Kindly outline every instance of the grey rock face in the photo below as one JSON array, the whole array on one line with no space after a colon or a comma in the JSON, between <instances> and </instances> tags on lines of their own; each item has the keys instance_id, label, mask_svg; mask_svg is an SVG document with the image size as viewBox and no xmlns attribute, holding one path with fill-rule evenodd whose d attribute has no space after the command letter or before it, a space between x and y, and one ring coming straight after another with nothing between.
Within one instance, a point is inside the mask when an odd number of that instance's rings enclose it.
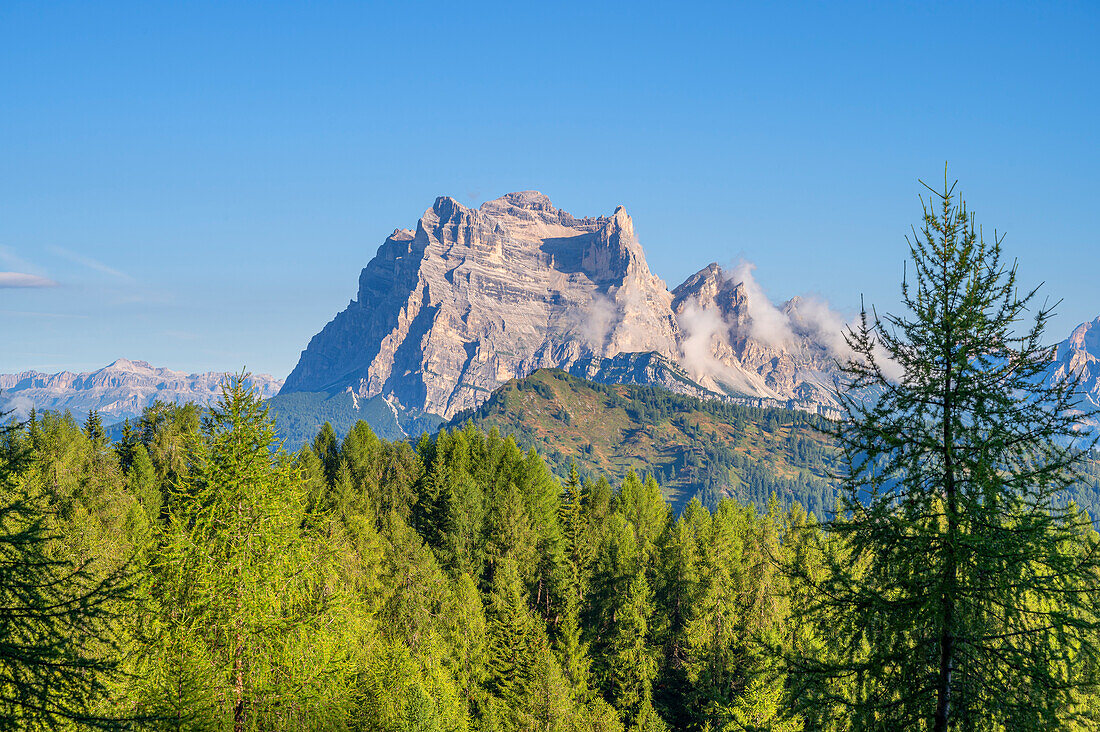
<instances>
[{"instance_id":1,"label":"grey rock face","mask_svg":"<svg viewBox=\"0 0 1100 732\"><path fill-rule=\"evenodd\" d=\"M362 400L381 395L405 409L451 418L456 412L479 405L497 386L543 367L556 367L594 380L660 384L693 395L743 397L786 404L790 400L829 404L832 358L820 338L820 318L796 298L778 309L745 283L736 283L717 265L709 265L672 292L650 271L627 212L620 206L609 216L577 218L557 208L540 192L511 193L472 210L447 197L439 198L413 229L395 229L360 275L357 297L311 340L281 392L349 392ZM761 325L769 318L783 320L783 338L763 339Z\"/></svg>"},{"instance_id":2,"label":"grey rock face","mask_svg":"<svg viewBox=\"0 0 1100 732\"><path fill-rule=\"evenodd\" d=\"M38 410L71 411L79 420L91 410L97 410L106 424L139 417L144 409L156 400L178 403L194 402L204 405L212 404L219 397L221 384L228 374L216 372L189 374L164 368L156 368L145 362L120 359L104 368L93 372L46 374L34 371L0 375L0 410L11 411L19 418L25 417L32 407ZM268 398L277 393L283 382L268 375L260 374L251 376L251 383L261 397Z\"/></svg>"},{"instance_id":3,"label":"grey rock face","mask_svg":"<svg viewBox=\"0 0 1100 732\"><path fill-rule=\"evenodd\" d=\"M1057 383L1069 378L1078 378L1078 404L1082 413L1087 413L1100 409L1100 316L1092 321L1080 324L1065 341L1061 342L1056 348L1054 357L1045 377L1047 383ZM1087 431L1094 433L1100 431L1100 418L1093 416L1082 419L1082 427Z\"/></svg>"},{"instance_id":4,"label":"grey rock face","mask_svg":"<svg viewBox=\"0 0 1100 732\"><path fill-rule=\"evenodd\" d=\"M529 191L506 195L472 210L449 198L441 198L422 216L415 230L396 230L360 275L358 297L312 340L283 387L283 392L349 390L361 398L392 396L404 407L449 418L462 409L479 405L498 385L543 367L566 367L580 359L610 356L623 352L676 353L678 328L670 306L672 297L662 281L650 272L628 216L620 206L611 216L578 219L554 207L544 195Z\"/></svg>"},{"instance_id":5,"label":"grey rock face","mask_svg":"<svg viewBox=\"0 0 1100 732\"><path fill-rule=\"evenodd\" d=\"M700 398L713 398L717 396L713 391L701 385L690 377L678 364L655 352L638 353L633 352L618 354L608 358L594 357L577 360L567 367L570 374L595 382L607 384L631 384L659 386L675 393Z\"/></svg>"}]
</instances>

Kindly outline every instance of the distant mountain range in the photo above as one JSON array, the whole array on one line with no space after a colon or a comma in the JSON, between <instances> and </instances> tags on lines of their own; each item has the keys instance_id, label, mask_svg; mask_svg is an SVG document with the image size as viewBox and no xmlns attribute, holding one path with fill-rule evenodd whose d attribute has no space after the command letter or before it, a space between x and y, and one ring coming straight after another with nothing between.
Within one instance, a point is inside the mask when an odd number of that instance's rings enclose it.
<instances>
[{"instance_id":1,"label":"distant mountain range","mask_svg":"<svg viewBox=\"0 0 1100 732\"><path fill-rule=\"evenodd\" d=\"M16 417L24 418L32 407L38 410L68 411L81 420L92 410L98 411L106 425L141 416L143 410L157 400L174 403L193 402L206 405L215 401L220 392L220 386L228 374L220 372L192 374L155 367L146 362L120 359L97 371L82 373L64 372L51 374L29 371L16 374L0 374L0 411L12 411ZM277 393L282 384L281 380L265 374L251 376L251 382L261 396L267 398Z\"/></svg>"},{"instance_id":2,"label":"distant mountain range","mask_svg":"<svg viewBox=\"0 0 1100 732\"><path fill-rule=\"evenodd\" d=\"M541 193L523 190L469 209L448 196L437 199L412 229L395 229L360 274L356 298L311 340L285 383L263 374L253 381L270 403L290 444L306 439L326 420L345 428L365 418L383 438L419 434L483 404L502 384L553 367L597 383L659 386L679 394L755 406L830 413L836 360L845 358L844 319L819 298L799 297L772 304L754 279L751 265L739 264L728 270L711 263L671 290L648 267L629 215L621 205L609 216L578 218L556 207ZM78 414L97 408L107 421L133 417L155 399L210 403L224 374L186 374L121 359L103 369L87 374L31 372L0 376L0 409L68 409ZM1047 378L1061 379L1074 372L1083 378L1082 411L1100 407L1100 318L1080 326L1059 347Z\"/></svg>"}]
</instances>

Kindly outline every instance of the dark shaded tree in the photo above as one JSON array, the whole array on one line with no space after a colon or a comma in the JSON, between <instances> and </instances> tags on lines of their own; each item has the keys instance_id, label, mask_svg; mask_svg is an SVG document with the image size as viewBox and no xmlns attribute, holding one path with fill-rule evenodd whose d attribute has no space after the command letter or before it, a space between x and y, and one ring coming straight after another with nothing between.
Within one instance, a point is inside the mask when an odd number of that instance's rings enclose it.
<instances>
[{"instance_id":1,"label":"dark shaded tree","mask_svg":"<svg viewBox=\"0 0 1100 732\"><path fill-rule=\"evenodd\" d=\"M800 623L812 618L837 640L825 655L796 661L805 681L815 681L856 728L1027 729L1062 727L1093 712L1080 700L1094 685L1100 568L1096 540L1086 516L1065 500L1083 454L1076 444L1074 382L1048 383L1041 379L1053 351L1042 343L1051 308L1036 303L1036 291L1018 291L1016 267L1002 262L1001 236L986 241L965 204L946 183L925 202L922 228L908 241L912 272L901 284L905 314L880 317L866 312L847 337L855 356L845 365L844 416L832 430L842 454L840 512L826 527L839 543ZM793 698L821 701L822 694L796 693Z\"/></svg>"}]
</instances>

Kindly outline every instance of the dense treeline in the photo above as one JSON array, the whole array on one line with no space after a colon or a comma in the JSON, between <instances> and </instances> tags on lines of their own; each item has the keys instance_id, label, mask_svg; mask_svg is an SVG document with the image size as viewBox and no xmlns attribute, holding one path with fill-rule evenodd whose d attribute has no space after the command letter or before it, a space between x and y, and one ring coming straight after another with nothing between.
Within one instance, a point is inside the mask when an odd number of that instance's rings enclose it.
<instances>
[{"instance_id":1,"label":"dense treeline","mask_svg":"<svg viewBox=\"0 0 1100 732\"><path fill-rule=\"evenodd\" d=\"M723 498L731 497L765 512L773 493L785 510L797 502L820 518L833 508L836 498L834 485L825 477L835 468L829 443L822 436L823 418L803 411L759 407L683 396L655 386L604 384L587 381L558 370L547 369L506 385L478 408L459 413L450 424L453 428L469 421L485 426L502 426L521 446L536 447L557 476L567 476L574 463L582 478L599 479L598 457L592 453L601 436L588 435L589 442L575 450L564 434L575 427L571 413L584 413L594 409L604 417L602 428L608 435L607 450L635 456L640 448L632 436L639 431L668 429L674 437L649 450L646 471L654 475L681 510L693 496L712 512Z\"/></svg>"},{"instance_id":2,"label":"dense treeline","mask_svg":"<svg viewBox=\"0 0 1100 732\"><path fill-rule=\"evenodd\" d=\"M155 729L361 729L368 730L555 729L817 729L843 714L795 715L788 669L781 662L832 644L827 622L792 622L792 606L806 606L808 585L792 585L793 575L820 578L837 556L811 517L797 505L783 513L774 500L766 513L726 499L710 511L695 500L674 517L653 477L558 481L535 452L522 452L511 439L467 427L412 444L379 440L362 421L341 442L327 425L310 445L291 455L278 449L265 408L238 382L208 414L193 406L156 405L111 445L94 415L85 425L49 412L7 431L3 441L4 498L33 497L51 558L80 571L82 586L126 586L103 600L96 637L78 645L88 662L75 678L94 678L94 686L59 683L45 690L64 718ZM42 716L5 699L4 728L32 728ZM818 689L820 712L830 707L828 690Z\"/></svg>"},{"instance_id":3,"label":"dense treeline","mask_svg":"<svg viewBox=\"0 0 1100 732\"><path fill-rule=\"evenodd\" d=\"M382 441L362 421L340 442L328 426L296 455L275 449L272 426L260 402L235 382L220 405L204 415L196 407L157 405L111 445L94 416L82 427L68 417L46 412L4 434L5 491L38 497L37 510L50 537L48 553L89 574L87 582L127 575L127 591L110 598L111 639L96 649L99 692L65 701L70 718L124 719L157 729L527 729L800 728L784 711L784 678L767 649L806 640L788 626L786 582L776 568L779 555L810 554L798 530L812 521L801 511L763 513L726 500L711 513L694 500L678 518L672 515L654 478L628 474L615 486L607 480L558 482L535 452L521 452L512 440L466 428L411 444Z\"/></svg>"}]
</instances>

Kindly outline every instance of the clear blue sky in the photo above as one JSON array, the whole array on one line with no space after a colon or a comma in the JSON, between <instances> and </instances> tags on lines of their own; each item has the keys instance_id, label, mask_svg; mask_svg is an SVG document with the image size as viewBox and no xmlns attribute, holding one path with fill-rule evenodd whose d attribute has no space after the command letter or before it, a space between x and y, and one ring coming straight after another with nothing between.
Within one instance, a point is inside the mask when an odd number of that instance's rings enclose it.
<instances>
[{"instance_id":1,"label":"clear blue sky","mask_svg":"<svg viewBox=\"0 0 1100 732\"><path fill-rule=\"evenodd\" d=\"M609 213L620 203L631 213L652 269L673 286L710 261L753 260L757 277L774 300L816 291L844 311L857 307L860 294L887 308L896 303L906 233L919 214L917 178L941 179L945 159L984 226L1007 231L1006 253L1019 259L1023 279L1064 300L1052 337L1100 313L1100 6L1096 3L577 3L44 3L0 3L0 270L57 282L55 287L0 287L0 370L90 370L121 356L190 371L248 368L285 377L310 337L354 296L359 271L394 227L410 227L439 194L474 205L512 190L539 189L576 216Z\"/></svg>"}]
</instances>

